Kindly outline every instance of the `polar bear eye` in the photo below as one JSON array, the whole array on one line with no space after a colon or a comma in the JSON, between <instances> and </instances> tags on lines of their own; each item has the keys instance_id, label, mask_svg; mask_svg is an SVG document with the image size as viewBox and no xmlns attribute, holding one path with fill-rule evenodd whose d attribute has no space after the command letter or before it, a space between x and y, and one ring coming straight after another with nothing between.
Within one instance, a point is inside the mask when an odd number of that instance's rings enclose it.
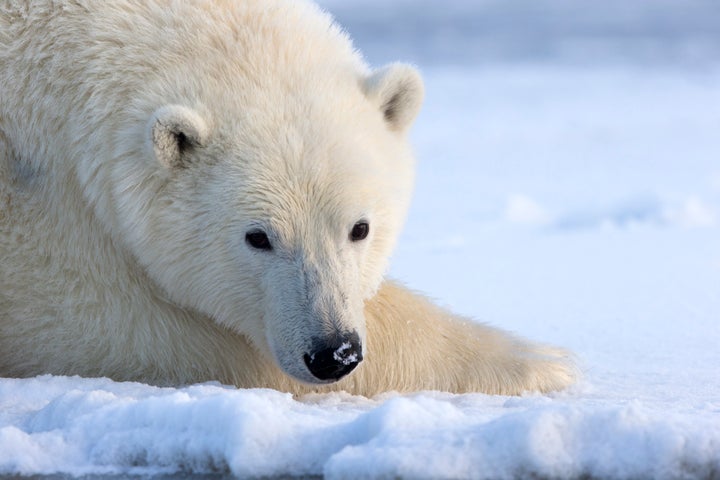
<instances>
[{"instance_id":1,"label":"polar bear eye","mask_svg":"<svg viewBox=\"0 0 720 480\"><path fill-rule=\"evenodd\" d=\"M252 247L256 249L263 250L272 250L272 246L270 242L266 233L261 230L254 230L247 233L245 238L247 243Z\"/></svg>"},{"instance_id":2,"label":"polar bear eye","mask_svg":"<svg viewBox=\"0 0 720 480\"><path fill-rule=\"evenodd\" d=\"M368 236L369 232L369 225L366 221L362 221L355 224L352 229L350 235L350 239L354 242L359 241L364 239Z\"/></svg>"}]
</instances>

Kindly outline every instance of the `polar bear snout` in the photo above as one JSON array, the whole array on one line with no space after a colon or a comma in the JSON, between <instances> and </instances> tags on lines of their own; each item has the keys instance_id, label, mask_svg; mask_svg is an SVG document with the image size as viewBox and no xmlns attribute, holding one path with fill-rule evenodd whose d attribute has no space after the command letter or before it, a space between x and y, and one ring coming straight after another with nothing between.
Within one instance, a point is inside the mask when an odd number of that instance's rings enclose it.
<instances>
[{"instance_id":1,"label":"polar bear snout","mask_svg":"<svg viewBox=\"0 0 720 480\"><path fill-rule=\"evenodd\" d=\"M322 381L335 381L339 380L354 370L363 359L361 342L357 332L353 332L345 337L335 338L330 341L323 340L314 342L314 351L304 355L304 360L307 367L313 376Z\"/></svg>"}]
</instances>

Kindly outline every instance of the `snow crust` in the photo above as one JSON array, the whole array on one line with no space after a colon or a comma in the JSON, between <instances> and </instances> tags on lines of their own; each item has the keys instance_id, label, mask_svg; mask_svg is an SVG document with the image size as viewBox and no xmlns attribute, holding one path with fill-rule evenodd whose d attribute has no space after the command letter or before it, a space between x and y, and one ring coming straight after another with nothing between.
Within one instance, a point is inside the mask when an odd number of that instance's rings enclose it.
<instances>
[{"instance_id":1,"label":"snow crust","mask_svg":"<svg viewBox=\"0 0 720 480\"><path fill-rule=\"evenodd\" d=\"M633 398L610 402L597 397L589 386L552 396L501 397L424 392L403 396L388 394L373 400L341 394L308 396L295 401L290 395L270 390L242 390L210 384L174 389L97 379L46 377L0 381L0 472L26 474L65 472L73 475L108 474L232 473L243 477L322 474L329 478L515 478L529 474L555 478L571 478L588 474L604 478L655 478L710 477L720 469L720 421L716 406L698 405L691 411L669 411Z\"/></svg>"},{"instance_id":2,"label":"snow crust","mask_svg":"<svg viewBox=\"0 0 720 480\"><path fill-rule=\"evenodd\" d=\"M141 475L225 473L241 476L323 475L329 478L701 478L720 477L720 73L717 4L711 1L601 2L596 4L521 0L464 2L326 0L322 4L338 14L373 63L404 57L418 62L426 81L427 101L412 135L418 158L418 187L408 223L392 263L392 275L456 311L535 339L569 348L577 354L586 376L580 384L560 394L513 397L420 392L410 395L387 394L370 400L345 394L313 395L297 399L272 390L243 390L212 384L165 388L107 380L43 376L30 379L0 379L0 474Z\"/></svg>"}]
</instances>

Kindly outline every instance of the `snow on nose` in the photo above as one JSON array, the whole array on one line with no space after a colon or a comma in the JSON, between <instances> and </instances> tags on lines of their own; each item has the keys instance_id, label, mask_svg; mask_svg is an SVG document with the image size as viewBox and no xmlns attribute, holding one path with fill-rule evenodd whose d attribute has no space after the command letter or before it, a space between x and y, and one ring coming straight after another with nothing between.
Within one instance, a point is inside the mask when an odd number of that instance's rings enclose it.
<instances>
[{"instance_id":1,"label":"snow on nose","mask_svg":"<svg viewBox=\"0 0 720 480\"><path fill-rule=\"evenodd\" d=\"M362 360L362 347L357 333L355 331L339 342L321 343L315 343L319 346L314 352L304 354L304 360L306 365L312 375L321 380L328 381L336 381L353 371Z\"/></svg>"}]
</instances>

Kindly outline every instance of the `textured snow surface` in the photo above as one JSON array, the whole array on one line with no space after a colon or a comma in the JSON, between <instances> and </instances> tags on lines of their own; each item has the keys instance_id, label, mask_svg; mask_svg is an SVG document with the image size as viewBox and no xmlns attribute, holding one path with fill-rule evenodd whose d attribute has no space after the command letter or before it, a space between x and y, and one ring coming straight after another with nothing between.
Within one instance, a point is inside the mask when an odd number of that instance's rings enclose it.
<instances>
[{"instance_id":1,"label":"textured snow surface","mask_svg":"<svg viewBox=\"0 0 720 480\"><path fill-rule=\"evenodd\" d=\"M330 478L577 478L720 478L720 56L717 2L706 1L670 2L613 1L594 4L563 1L398 2L327 0L323 4L337 13L373 64L398 57L417 61L426 79L427 102L412 135L419 163L416 198L392 264L391 275L456 311L534 339L567 347L576 353L586 375L580 384L560 394L512 397L425 392L368 399L337 394L298 398L268 390L239 390L214 384L173 389L95 379L68 378L0 379L0 474L160 474L217 472L245 476L324 475Z\"/></svg>"},{"instance_id":2,"label":"textured snow surface","mask_svg":"<svg viewBox=\"0 0 720 480\"><path fill-rule=\"evenodd\" d=\"M395 476L418 478L515 478L520 475L573 477L585 474L616 478L673 478L685 476L710 477L720 469L720 422L716 404L699 404L687 411L668 411L632 398L607 402L586 387L552 396L507 397L426 392L404 396L389 394L372 400L340 394L309 396L296 401L289 395L269 390L241 390L215 385L198 385L176 390L98 379L46 377L27 380L3 380L0 385L0 471L26 474L62 472L78 475L93 473L155 474L179 472L229 472L241 476L323 474L330 478L369 478Z\"/></svg>"}]
</instances>

